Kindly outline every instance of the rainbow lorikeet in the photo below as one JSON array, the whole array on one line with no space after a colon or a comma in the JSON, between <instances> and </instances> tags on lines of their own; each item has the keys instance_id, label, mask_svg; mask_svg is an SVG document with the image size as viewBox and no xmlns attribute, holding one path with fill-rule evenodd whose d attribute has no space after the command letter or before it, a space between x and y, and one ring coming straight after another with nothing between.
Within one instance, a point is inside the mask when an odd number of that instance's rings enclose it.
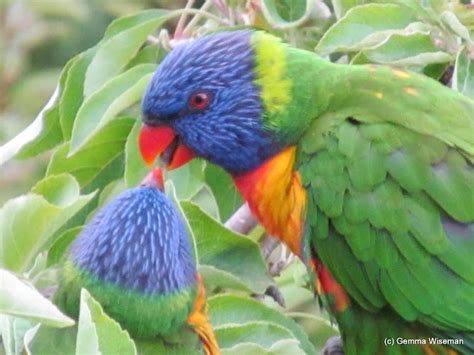
<instances>
[{"instance_id":1,"label":"rainbow lorikeet","mask_svg":"<svg viewBox=\"0 0 474 355\"><path fill-rule=\"evenodd\" d=\"M213 331L207 316L207 307L202 279L197 272L185 226L177 210L161 190L164 186L160 169L154 169L139 187L125 191L104 207L81 232L72 245L62 271L59 289L55 296L56 302L65 312L74 317L79 315L80 288L86 288L102 305L106 313L116 320L134 337L143 338L175 335L186 323L190 325L202 340L206 354L215 355L220 353Z\"/></svg>"},{"instance_id":2,"label":"rainbow lorikeet","mask_svg":"<svg viewBox=\"0 0 474 355\"><path fill-rule=\"evenodd\" d=\"M170 168L176 168L196 155L222 167L231 175L242 195L267 231L281 240L305 262L315 279L315 290L339 324L346 354L402 354L474 352L474 101L429 78L399 69L375 65L357 66L333 64L308 51L290 47L275 37L260 31L236 30L209 35L175 48L159 66L145 94L143 102L144 124L140 136L141 155L150 165L159 154Z\"/></svg>"}]
</instances>

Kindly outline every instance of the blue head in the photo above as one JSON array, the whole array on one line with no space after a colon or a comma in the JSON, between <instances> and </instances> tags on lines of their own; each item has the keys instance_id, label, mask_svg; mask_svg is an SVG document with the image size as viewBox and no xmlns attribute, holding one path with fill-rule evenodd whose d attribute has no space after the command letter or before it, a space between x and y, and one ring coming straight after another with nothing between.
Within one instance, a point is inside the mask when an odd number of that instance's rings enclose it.
<instances>
[{"instance_id":1,"label":"blue head","mask_svg":"<svg viewBox=\"0 0 474 355\"><path fill-rule=\"evenodd\" d=\"M98 213L79 235L71 248L71 260L78 269L98 278L104 282L147 294L166 294L196 284L196 270L186 230L178 212L164 194L154 187L143 186L128 190L117 197Z\"/></svg>"},{"instance_id":2,"label":"blue head","mask_svg":"<svg viewBox=\"0 0 474 355\"><path fill-rule=\"evenodd\" d=\"M148 150L152 150L152 159L158 154L163 154L168 161L175 159L187 159L172 156L182 144L195 155L206 159L224 168L231 173L238 174L254 169L282 148L270 131L265 128L262 119L264 112L260 95L260 88L255 82L255 54L251 42L252 31L238 31L217 33L177 47L169 54L159 66L146 92L143 102L143 119L147 129L151 130L155 127L159 134L162 127L168 127L168 139L157 133L151 140L163 142L161 148L149 147L155 143L145 143L141 148L145 159Z\"/></svg>"}]
</instances>

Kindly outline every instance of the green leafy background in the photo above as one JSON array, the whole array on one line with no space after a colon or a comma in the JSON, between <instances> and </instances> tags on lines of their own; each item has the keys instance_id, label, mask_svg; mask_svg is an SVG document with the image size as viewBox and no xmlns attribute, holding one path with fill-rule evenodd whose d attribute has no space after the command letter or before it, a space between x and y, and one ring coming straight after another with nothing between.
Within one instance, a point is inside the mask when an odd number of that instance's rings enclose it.
<instances>
[{"instance_id":1,"label":"green leafy background","mask_svg":"<svg viewBox=\"0 0 474 355\"><path fill-rule=\"evenodd\" d=\"M29 27L13 28L13 33L1 50L6 59L0 68L1 79L9 93L0 93L1 125L0 167L1 171L0 250L0 330L5 354L64 354L97 353L112 354L201 353L194 334L184 331L182 338L171 343L160 340L140 341L131 338L101 307L86 290L82 290L79 320L73 320L61 313L49 299L57 283L57 273L69 245L96 211L122 191L139 183L148 171L139 156L137 138L140 125L140 100L156 66L170 48L181 40L225 27L249 25L271 32L293 45L312 51L334 62L353 64L385 64L423 73L474 99L474 9L456 1L432 0L421 2L413 0L373 1L351 0L314 1L266 0L259 1L197 2L187 11L184 2L161 1L159 9L145 1L95 2L69 1L37 2L32 4L9 2L0 5L3 14L32 14L32 27L45 29L44 35L37 38ZM224 354L311 354L319 352L329 337L338 334L327 313L320 310L310 288L304 266L280 246L269 243L261 227L241 236L223 225L243 203L227 174L216 166L197 160L167 175L166 191L184 215L194 242L200 271L205 279L211 321ZM58 41L57 19L69 24L67 40ZM264 293L270 287L277 290L286 302L284 307ZM39 104L32 99L43 84L52 97L40 96ZM177 20L187 14L189 23L184 29ZM73 56L69 48L74 44L80 53ZM84 21L91 25L89 32L84 30ZM36 118L26 127L26 122L38 112ZM18 179L17 169L26 171ZM168 40L175 31L176 40ZM284 265L275 272L276 264Z\"/></svg>"}]
</instances>

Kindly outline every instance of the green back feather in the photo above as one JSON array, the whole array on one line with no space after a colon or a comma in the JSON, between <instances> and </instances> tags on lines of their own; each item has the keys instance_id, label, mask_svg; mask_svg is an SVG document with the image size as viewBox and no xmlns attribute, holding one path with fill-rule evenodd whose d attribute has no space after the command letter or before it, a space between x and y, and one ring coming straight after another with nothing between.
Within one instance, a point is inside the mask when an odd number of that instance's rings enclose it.
<instances>
[{"instance_id":1,"label":"green back feather","mask_svg":"<svg viewBox=\"0 0 474 355\"><path fill-rule=\"evenodd\" d=\"M474 248L474 102L428 78L386 67L346 66L327 63L310 53L286 47L287 75L293 83L291 101L285 111L272 118L274 129L290 144L298 144L297 166L308 193L309 204L306 236L310 235L313 251L348 292L352 306L341 314L336 315L344 337L346 354L399 353L420 353L420 347L384 347L381 342L388 337L457 337L465 340L464 351L471 351L474 338L474 265L472 261Z\"/></svg>"},{"instance_id":2,"label":"green back feather","mask_svg":"<svg viewBox=\"0 0 474 355\"><path fill-rule=\"evenodd\" d=\"M391 316L392 320L424 336L465 331L474 340L474 320L470 312L474 307L474 266L472 259L474 247L474 169L464 154L432 137L428 137L391 123L358 123L351 119L337 122L321 133L324 139L319 149L305 150L305 140L312 136L309 131L300 144L299 167L305 185L311 197L309 210L317 211L308 215L313 241L314 251L348 292L353 302L362 309L356 314L365 312ZM349 334L357 329L354 323L339 323ZM386 330L377 327L380 337L387 337Z\"/></svg>"},{"instance_id":3,"label":"green back feather","mask_svg":"<svg viewBox=\"0 0 474 355\"><path fill-rule=\"evenodd\" d=\"M333 64L308 51L290 47L274 37L257 31L253 36L253 43L257 53L257 80L261 85L265 95L265 123L278 134L280 139L291 144L296 143L303 134L308 134L308 128L317 116L320 125L331 125L352 116L365 123L392 123L428 137L433 137L451 147L456 147L472 162L474 158L474 101L444 86L436 81L415 73L410 73L382 66L353 66ZM316 144L318 137L312 137L312 144ZM392 136L392 144L396 144L396 137ZM258 69L265 67L271 68L267 70ZM271 105L273 99L277 105Z\"/></svg>"}]
</instances>

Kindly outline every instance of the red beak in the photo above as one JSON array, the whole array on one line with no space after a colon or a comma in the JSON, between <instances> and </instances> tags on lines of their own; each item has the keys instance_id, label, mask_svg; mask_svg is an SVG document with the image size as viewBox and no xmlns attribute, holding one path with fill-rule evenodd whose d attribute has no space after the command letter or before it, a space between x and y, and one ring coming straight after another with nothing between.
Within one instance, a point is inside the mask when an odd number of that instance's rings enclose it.
<instances>
[{"instance_id":1,"label":"red beak","mask_svg":"<svg viewBox=\"0 0 474 355\"><path fill-rule=\"evenodd\" d=\"M160 156L164 162L167 169L172 170L178 168L191 160L195 156L191 149L181 143L175 132L170 127L164 126L155 127L144 125L141 129L139 137L139 146L141 154L146 164L150 166L154 163L156 157Z\"/></svg>"},{"instance_id":2,"label":"red beak","mask_svg":"<svg viewBox=\"0 0 474 355\"><path fill-rule=\"evenodd\" d=\"M146 176L142 181L140 185L141 186L147 186L154 187L158 189L163 192L164 190L164 179L162 170L160 168L156 168L146 175Z\"/></svg>"}]
</instances>

